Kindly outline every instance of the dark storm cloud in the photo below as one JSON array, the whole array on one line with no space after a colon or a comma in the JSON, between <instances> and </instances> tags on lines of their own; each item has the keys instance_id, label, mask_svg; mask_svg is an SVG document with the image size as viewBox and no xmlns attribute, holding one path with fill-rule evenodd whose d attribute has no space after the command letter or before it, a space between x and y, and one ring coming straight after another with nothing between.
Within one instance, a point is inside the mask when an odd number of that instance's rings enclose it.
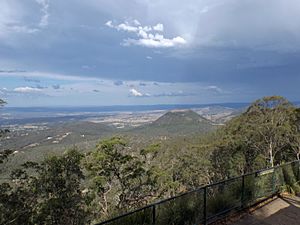
<instances>
[{"instance_id":1,"label":"dark storm cloud","mask_svg":"<svg viewBox=\"0 0 300 225\"><path fill-rule=\"evenodd\" d=\"M269 0L265 1L257 0L192 0L182 1L178 0L150 1L143 0L135 1L114 0L110 1L98 1L94 0L78 1L65 0L33 1L27 4L13 0L2 0L0 4L0 67L5 68L23 68L27 71L36 71L74 76L103 78L113 80L113 86L121 86L128 81L150 81L159 89L159 82L177 82L181 83L196 82L225 87L232 90L251 90L262 95L276 93L295 98L300 95L299 83L300 61L300 2L292 0ZM163 37L146 37L147 44L123 46L124 40L129 40L137 37L137 32L128 32L117 27L121 24L127 24L137 19L144 26L152 26L162 23L164 28ZM154 47L153 40L166 41L178 36L184 38L187 44L174 48L164 48ZM0 73L6 74L24 71L2 69ZM112 21L114 29L105 25L108 21ZM138 33L139 37L145 36L145 33ZM157 33L152 30L146 35ZM150 54L153 60L146 60ZM166 90L156 93L170 93Z\"/></svg>"}]
</instances>

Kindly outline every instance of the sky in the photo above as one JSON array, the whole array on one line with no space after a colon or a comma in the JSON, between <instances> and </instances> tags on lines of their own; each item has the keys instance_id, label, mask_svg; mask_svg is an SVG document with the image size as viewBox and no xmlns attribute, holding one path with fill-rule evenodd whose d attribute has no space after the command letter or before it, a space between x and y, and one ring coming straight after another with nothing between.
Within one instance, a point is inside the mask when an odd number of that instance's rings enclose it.
<instances>
[{"instance_id":1,"label":"sky","mask_svg":"<svg viewBox=\"0 0 300 225\"><path fill-rule=\"evenodd\" d=\"M199 104L233 102L250 102L263 96L274 95L282 95L292 101L300 101L300 0L294 0L155 0L0 0L0 97L8 102L8 106L86 106L160 104Z\"/></svg>"}]
</instances>

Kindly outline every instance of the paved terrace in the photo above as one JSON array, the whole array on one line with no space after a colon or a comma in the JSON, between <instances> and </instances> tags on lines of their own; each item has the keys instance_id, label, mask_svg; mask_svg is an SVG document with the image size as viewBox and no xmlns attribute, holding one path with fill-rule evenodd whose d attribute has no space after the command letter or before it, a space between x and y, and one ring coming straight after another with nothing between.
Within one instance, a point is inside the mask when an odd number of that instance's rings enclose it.
<instances>
[{"instance_id":1,"label":"paved terrace","mask_svg":"<svg viewBox=\"0 0 300 225\"><path fill-rule=\"evenodd\" d=\"M271 202L256 210L243 216L238 222L232 223L230 225L300 225L300 197L284 196L286 197L277 198Z\"/></svg>"}]
</instances>

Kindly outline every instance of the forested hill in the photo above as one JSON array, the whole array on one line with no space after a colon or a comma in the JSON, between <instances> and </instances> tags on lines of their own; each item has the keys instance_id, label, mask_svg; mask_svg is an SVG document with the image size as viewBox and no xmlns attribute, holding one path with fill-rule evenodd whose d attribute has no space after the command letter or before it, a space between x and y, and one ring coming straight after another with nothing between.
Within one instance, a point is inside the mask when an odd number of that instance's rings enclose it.
<instances>
[{"instance_id":1,"label":"forested hill","mask_svg":"<svg viewBox=\"0 0 300 225\"><path fill-rule=\"evenodd\" d=\"M212 122L201 116L197 113L191 110L173 110L168 112L153 122L149 124L131 130L131 133L135 133L142 134L149 136L158 136L163 135L170 136L179 135L184 136L188 136L192 134L197 134L206 133L215 129L216 125Z\"/></svg>"},{"instance_id":2,"label":"forested hill","mask_svg":"<svg viewBox=\"0 0 300 225\"><path fill-rule=\"evenodd\" d=\"M195 112L191 110L173 110L171 111L170 111L165 114L152 123L154 125L160 126L171 125L176 125L183 124L183 125L187 124L196 123L199 125L203 125L210 126L212 125L211 121L208 120L201 116Z\"/></svg>"}]
</instances>

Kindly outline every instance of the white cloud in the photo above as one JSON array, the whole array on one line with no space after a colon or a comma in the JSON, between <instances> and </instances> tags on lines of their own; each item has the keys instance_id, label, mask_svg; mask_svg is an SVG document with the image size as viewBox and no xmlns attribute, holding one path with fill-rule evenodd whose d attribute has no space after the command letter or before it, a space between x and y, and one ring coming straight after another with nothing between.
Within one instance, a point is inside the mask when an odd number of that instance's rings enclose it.
<instances>
[{"instance_id":1,"label":"white cloud","mask_svg":"<svg viewBox=\"0 0 300 225\"><path fill-rule=\"evenodd\" d=\"M148 34L143 30L139 30L138 35L142 37L143 38L148 38Z\"/></svg>"},{"instance_id":2,"label":"white cloud","mask_svg":"<svg viewBox=\"0 0 300 225\"><path fill-rule=\"evenodd\" d=\"M152 48L167 48L179 46L186 44L187 42L183 37L179 36L172 38L165 38L164 35L155 32L163 32L164 28L163 24L159 23L153 27L149 26L141 26L139 22L140 21L134 20L135 21L131 23L127 21L123 23L116 25L114 25L112 21L108 21L104 24L111 28L113 28L119 31L125 31L131 33L135 33L138 38L139 39L134 39L130 38L123 40L123 41L122 45L127 46L134 45L147 47Z\"/></svg>"},{"instance_id":3,"label":"white cloud","mask_svg":"<svg viewBox=\"0 0 300 225\"><path fill-rule=\"evenodd\" d=\"M13 91L21 93L34 93L41 92L41 89L40 88L36 88L25 86L27 87L18 87L13 90Z\"/></svg>"},{"instance_id":4,"label":"white cloud","mask_svg":"<svg viewBox=\"0 0 300 225\"><path fill-rule=\"evenodd\" d=\"M48 26L48 20L50 15L48 10L49 8L49 0L35 0L41 7L42 16L39 23L39 27L43 28L47 26Z\"/></svg>"},{"instance_id":5,"label":"white cloud","mask_svg":"<svg viewBox=\"0 0 300 225\"><path fill-rule=\"evenodd\" d=\"M139 30L138 27L130 26L130 25L126 23L121 23L123 24L120 24L115 27L117 30L121 30L129 32L137 32Z\"/></svg>"},{"instance_id":6,"label":"white cloud","mask_svg":"<svg viewBox=\"0 0 300 225\"><path fill-rule=\"evenodd\" d=\"M133 88L129 90L130 94L130 96L137 97L150 97L151 95L147 93L142 93Z\"/></svg>"},{"instance_id":7,"label":"white cloud","mask_svg":"<svg viewBox=\"0 0 300 225\"><path fill-rule=\"evenodd\" d=\"M159 23L157 25L153 26L153 28L155 31L159 31L163 32L164 31L164 27L163 24Z\"/></svg>"},{"instance_id":8,"label":"white cloud","mask_svg":"<svg viewBox=\"0 0 300 225\"><path fill-rule=\"evenodd\" d=\"M179 37L179 36L172 39L163 38L165 37L163 35L157 36L156 34L156 36L149 38L144 38L136 40L137 39L130 39L124 40L124 41L123 45L126 46L135 45L153 48L166 48L173 47L186 44L186 41L181 37Z\"/></svg>"},{"instance_id":9,"label":"white cloud","mask_svg":"<svg viewBox=\"0 0 300 225\"><path fill-rule=\"evenodd\" d=\"M133 20L134 25L138 26L142 24L137 20L135 20L137 19Z\"/></svg>"},{"instance_id":10,"label":"white cloud","mask_svg":"<svg viewBox=\"0 0 300 225\"><path fill-rule=\"evenodd\" d=\"M211 85L206 87L203 89L213 91L220 94L225 92L220 88L219 87L214 85Z\"/></svg>"},{"instance_id":11,"label":"white cloud","mask_svg":"<svg viewBox=\"0 0 300 225\"><path fill-rule=\"evenodd\" d=\"M202 47L239 47L254 48L260 50L275 50L280 52L299 51L300 47L300 28L299 30L300 1L294 0L274 0L270 1L252 0L188 0L184 1L180 0L163 0L157 1L145 0L131 1L116 0L107 2L104 7L102 3L98 4L98 8L117 18L127 18L129 9L131 14L140 20L154 22L158 21L166 27L170 33L179 35L185 39L188 43L188 47L195 49L199 46Z\"/></svg>"},{"instance_id":12,"label":"white cloud","mask_svg":"<svg viewBox=\"0 0 300 225\"><path fill-rule=\"evenodd\" d=\"M38 29L36 28L32 28L22 25L23 26L18 25L14 25L10 27L9 28L8 30L12 32L20 33L24 33L31 34L38 32Z\"/></svg>"},{"instance_id":13,"label":"white cloud","mask_svg":"<svg viewBox=\"0 0 300 225\"><path fill-rule=\"evenodd\" d=\"M33 4L38 4L40 8L40 13L31 12L31 8L26 5L23 1L15 1L5 0L0 2L0 38L9 38L11 34L21 34L19 33L28 34L33 34L48 26L48 21L50 16L49 11L49 0L35 0Z\"/></svg>"},{"instance_id":14,"label":"white cloud","mask_svg":"<svg viewBox=\"0 0 300 225\"><path fill-rule=\"evenodd\" d=\"M108 21L104 24L107 26L111 28L114 28L112 21Z\"/></svg>"},{"instance_id":15,"label":"white cloud","mask_svg":"<svg viewBox=\"0 0 300 225\"><path fill-rule=\"evenodd\" d=\"M130 91L129 91L132 96L138 97L142 97L144 95L135 89L130 89Z\"/></svg>"}]
</instances>

